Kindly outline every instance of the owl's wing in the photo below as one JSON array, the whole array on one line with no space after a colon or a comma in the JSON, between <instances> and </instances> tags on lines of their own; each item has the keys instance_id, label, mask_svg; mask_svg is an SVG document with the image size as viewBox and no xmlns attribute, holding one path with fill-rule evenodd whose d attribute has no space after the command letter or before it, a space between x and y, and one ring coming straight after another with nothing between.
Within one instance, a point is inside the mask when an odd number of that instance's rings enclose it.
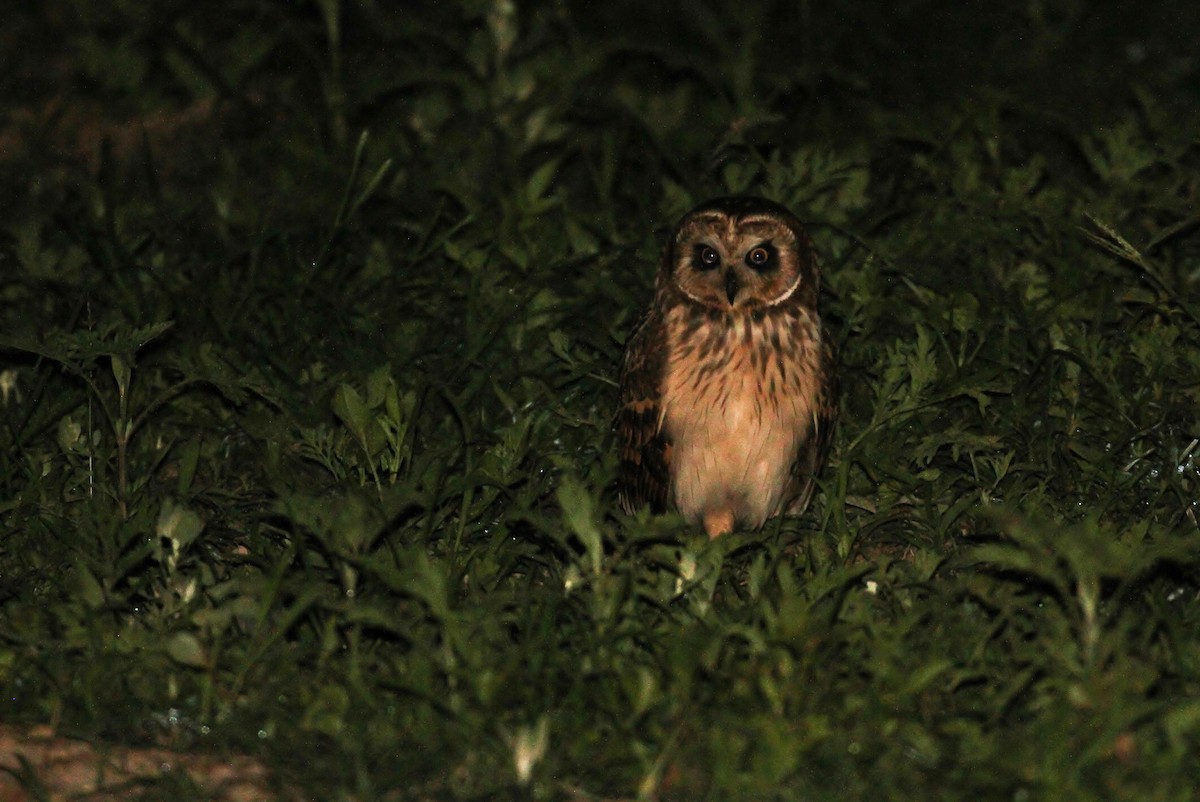
<instances>
[{"instance_id":1,"label":"owl's wing","mask_svg":"<svg viewBox=\"0 0 1200 802\"><path fill-rule=\"evenodd\" d=\"M815 478L825 462L837 414L837 383L835 366L836 358L832 344L827 340L822 345L822 379L818 384L820 391L814 410L813 430L801 448L793 465L790 496L793 500L788 506L789 514L800 514L806 509L810 502L815 489Z\"/></svg>"},{"instance_id":2,"label":"owl's wing","mask_svg":"<svg viewBox=\"0 0 1200 802\"><path fill-rule=\"evenodd\" d=\"M655 514L664 512L667 506L669 490L671 443L660 429L662 378L666 363L666 334L663 319L656 304L641 322L627 343L621 373L619 406L614 424L620 445L619 487L620 502L624 510L630 513L647 504Z\"/></svg>"}]
</instances>

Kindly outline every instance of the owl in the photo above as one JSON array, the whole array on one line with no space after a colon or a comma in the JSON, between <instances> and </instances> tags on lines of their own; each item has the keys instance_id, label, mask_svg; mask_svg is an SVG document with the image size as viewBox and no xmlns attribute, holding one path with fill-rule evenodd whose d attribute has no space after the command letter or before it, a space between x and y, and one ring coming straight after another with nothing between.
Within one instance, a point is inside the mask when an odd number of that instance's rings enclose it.
<instances>
[{"instance_id":1,"label":"owl","mask_svg":"<svg viewBox=\"0 0 1200 802\"><path fill-rule=\"evenodd\" d=\"M689 522L702 524L711 539L728 532L736 525L757 528L775 514L803 512L812 496L815 475L822 466L834 418L833 358L817 309L820 274L812 245L800 221L781 205L758 197L725 197L706 202L685 215L668 241L658 274L653 302L627 342L621 371L619 407L615 422L620 448L619 486L622 507L629 513L647 504L655 513L676 507Z\"/></svg>"}]
</instances>

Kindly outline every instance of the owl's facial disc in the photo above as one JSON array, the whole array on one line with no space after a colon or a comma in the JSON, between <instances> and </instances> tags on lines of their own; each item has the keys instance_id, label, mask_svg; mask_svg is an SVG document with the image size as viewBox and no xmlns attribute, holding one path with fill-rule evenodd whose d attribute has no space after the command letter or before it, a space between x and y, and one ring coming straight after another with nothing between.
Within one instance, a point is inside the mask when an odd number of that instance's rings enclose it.
<instances>
[{"instance_id":1,"label":"owl's facial disc","mask_svg":"<svg viewBox=\"0 0 1200 802\"><path fill-rule=\"evenodd\" d=\"M740 312L786 303L813 272L805 268L806 253L798 225L784 212L753 209L732 214L716 205L711 208L703 207L681 222L668 253L669 263L662 275L691 300L710 308L732 312ZM730 207L737 210L737 204L729 200Z\"/></svg>"}]
</instances>

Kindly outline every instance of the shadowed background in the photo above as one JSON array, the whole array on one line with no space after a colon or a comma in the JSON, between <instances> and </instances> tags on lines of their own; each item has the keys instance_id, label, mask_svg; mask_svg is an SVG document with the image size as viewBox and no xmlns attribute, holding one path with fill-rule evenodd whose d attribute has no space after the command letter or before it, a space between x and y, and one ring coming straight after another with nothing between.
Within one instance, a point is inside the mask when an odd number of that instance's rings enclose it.
<instances>
[{"instance_id":1,"label":"shadowed background","mask_svg":"<svg viewBox=\"0 0 1200 802\"><path fill-rule=\"evenodd\" d=\"M283 784L322 799L1190 798L1200 742L1200 629L1196 508L1200 150L1200 11L1180 3L805 3L743 4L435 2L51 2L7 11L0 52L0 720L121 746L254 755ZM648 298L663 235L694 202L726 193L760 193L789 206L809 227L825 267L824 314L841 349L842 418L813 509L712 543L674 516L622 515L615 504L612 416L620 348ZM180 774L139 784L145 799L201 793Z\"/></svg>"}]
</instances>

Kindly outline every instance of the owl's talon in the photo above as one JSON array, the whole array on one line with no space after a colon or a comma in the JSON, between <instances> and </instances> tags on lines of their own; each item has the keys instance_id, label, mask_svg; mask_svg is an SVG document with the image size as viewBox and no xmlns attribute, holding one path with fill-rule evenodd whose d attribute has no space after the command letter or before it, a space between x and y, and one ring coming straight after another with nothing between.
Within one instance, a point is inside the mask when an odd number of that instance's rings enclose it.
<instances>
[{"instance_id":1,"label":"owl's talon","mask_svg":"<svg viewBox=\"0 0 1200 802\"><path fill-rule=\"evenodd\" d=\"M710 539L714 539L733 530L734 522L734 516L731 509L725 508L724 509L714 510L705 513L703 520L704 528Z\"/></svg>"}]
</instances>

